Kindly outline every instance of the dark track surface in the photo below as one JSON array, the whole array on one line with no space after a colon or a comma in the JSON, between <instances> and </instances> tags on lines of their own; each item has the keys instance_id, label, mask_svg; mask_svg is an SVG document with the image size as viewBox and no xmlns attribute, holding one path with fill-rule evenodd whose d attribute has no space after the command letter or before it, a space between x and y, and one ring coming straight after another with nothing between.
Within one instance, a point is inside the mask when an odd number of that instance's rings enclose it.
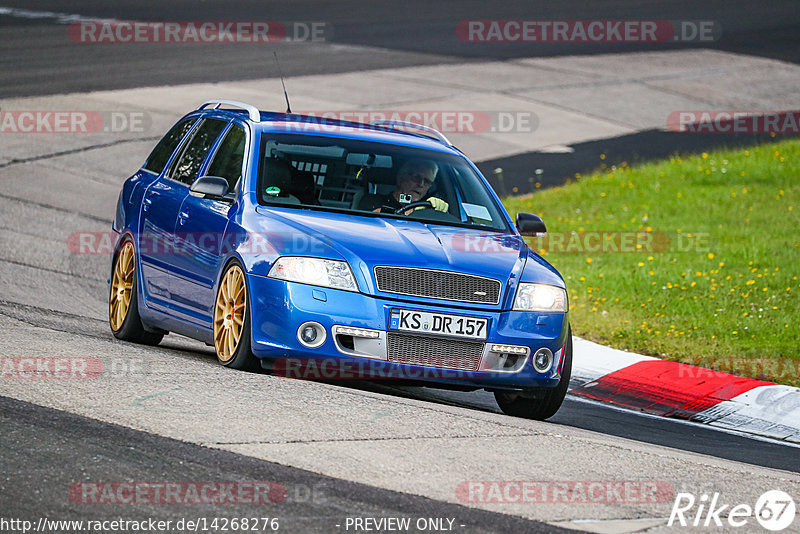
<instances>
[{"instance_id":1,"label":"dark track surface","mask_svg":"<svg viewBox=\"0 0 800 534\"><path fill-rule=\"evenodd\" d=\"M562 185L567 178L573 178L577 173L584 174L597 170L601 163L609 167L625 162L629 165L668 158L675 154L694 154L721 149L744 148L766 143L779 142L798 135L784 134L772 137L768 134L740 134L712 135L701 133L679 133L654 130L646 130L622 136L578 143L569 146L574 152L556 153L529 152L511 156L477 162L479 169L501 196L511 195L515 186L520 192L533 191L532 183L539 182L543 188ZM499 181L493 171L498 168L503 170L503 182ZM537 168L543 171L537 174ZM606 156L601 160L601 154Z\"/></svg>"},{"instance_id":2,"label":"dark track surface","mask_svg":"<svg viewBox=\"0 0 800 534\"><path fill-rule=\"evenodd\" d=\"M648 416L631 411L619 409L596 402L587 401L568 395L559 412L548 421L556 427L563 426L583 429L651 444L673 448L756 465L800 473L800 464L797 459L800 450L777 442L756 440L748 436L723 432L704 425L692 425L666 418ZM500 413L492 394L484 391L464 393L422 388L387 387L380 383L362 387L374 391L451 404L457 406Z\"/></svg>"},{"instance_id":3,"label":"dark track surface","mask_svg":"<svg viewBox=\"0 0 800 534\"><path fill-rule=\"evenodd\" d=\"M254 79L277 76L271 53L277 49L286 76L329 73L477 60L680 49L702 47L800 63L800 10L793 0L774 0L756 5L742 0L725 1L661 0L642 2L631 0L588 2L573 0L549 0L541 2L426 1L376 2L310 0L270 4L256 0L194 2L190 0L163 2L151 0L124 3L93 0L78 0L68 3L51 0L2 0L0 6L80 15L86 17L152 21L236 21L325 22L327 43L227 44L83 44L71 42L67 33L68 25L50 18L30 19L0 15L0 97L229 80ZM499 20L698 20L713 21L723 29L719 40L712 42L660 43L464 43L456 37L456 26L461 20ZM358 48L332 45L354 45Z\"/></svg>"},{"instance_id":4,"label":"dark track surface","mask_svg":"<svg viewBox=\"0 0 800 534\"><path fill-rule=\"evenodd\" d=\"M3 517L37 521L42 516L64 520L86 520L141 519L172 520L223 517L278 517L281 531L316 533L345 532L346 517L411 517L413 526L418 517L454 518L453 531L464 533L503 532L570 532L550 525L358 484L231 453L188 444L0 396L0 446L4 451L0 459L3 475L0 481L0 509ZM276 482L286 487L285 501L272 504L206 504L84 504L70 499L69 488L77 482L109 482L113 481L142 482Z\"/></svg>"},{"instance_id":5,"label":"dark track surface","mask_svg":"<svg viewBox=\"0 0 800 534\"><path fill-rule=\"evenodd\" d=\"M275 5L253 0L232 2L210 1L137 2L0 0L0 6L109 18L148 20L245 20L324 21L333 28L332 42L313 44L241 45L80 45L69 41L66 26L49 19L34 20L0 15L0 97L42 95L68 92L275 77L272 50L278 50L285 75L290 76L496 59L704 47L800 63L800 10L796 1L776 0L760 5L742 1L652 1L612 0L599 3L568 1L487 3L482 1L452 2L408 1L404 2L300 1ZM289 502L257 515L278 515L284 532L338 532L335 524L347 516L454 517L467 527L460 532L556 532L556 527L350 482L226 452L214 450L0 397L0 508L3 516L34 518L48 514L63 519L226 517L251 515L253 506L80 506L67 499L67 488L76 481L274 480L292 488L322 485L325 502ZM641 45L530 45L464 44L455 37L455 25L463 19L619 19L716 20L724 31L717 43ZM800 472L797 448L636 414L568 398L561 412L552 419L552 433L570 427L755 465ZM497 165L526 188L530 169L545 168L545 185L560 183L564 177L596 167L599 153L606 153L606 164L665 156L676 150L703 151L721 143L748 144L762 139L743 137L674 135L662 132L643 132L629 136L576 145L574 154L525 154L481 163L487 177ZM110 336L105 322L3 302L3 313L44 329L105 339ZM480 411L498 411L489 393L468 394L380 387L376 391ZM506 188L518 184L508 178ZM196 355L200 361L211 354Z\"/></svg>"}]
</instances>

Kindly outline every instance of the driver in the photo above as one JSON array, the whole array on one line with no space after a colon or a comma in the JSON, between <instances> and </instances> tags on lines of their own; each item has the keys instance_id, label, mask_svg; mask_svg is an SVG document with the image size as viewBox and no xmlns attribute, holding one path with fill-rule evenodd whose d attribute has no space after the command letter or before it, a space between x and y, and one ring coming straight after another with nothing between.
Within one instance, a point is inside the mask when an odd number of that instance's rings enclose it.
<instances>
[{"instance_id":1,"label":"driver","mask_svg":"<svg viewBox=\"0 0 800 534\"><path fill-rule=\"evenodd\" d=\"M428 191L434 182L438 171L438 165L431 160L413 159L404 163L399 170L396 179L396 189L387 195L381 196L374 195L366 198L361 202L360 209L376 212L393 212L408 204L423 201L429 202L436 211L447 212L449 208L449 204L443 200L432 196L427 197ZM405 211L406 216L413 210Z\"/></svg>"}]
</instances>

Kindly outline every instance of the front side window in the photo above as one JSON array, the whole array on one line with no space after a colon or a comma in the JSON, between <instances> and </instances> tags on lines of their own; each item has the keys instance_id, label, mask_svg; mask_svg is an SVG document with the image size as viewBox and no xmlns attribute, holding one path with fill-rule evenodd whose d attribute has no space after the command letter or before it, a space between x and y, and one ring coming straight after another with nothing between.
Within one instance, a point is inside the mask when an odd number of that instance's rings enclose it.
<instances>
[{"instance_id":1,"label":"front side window","mask_svg":"<svg viewBox=\"0 0 800 534\"><path fill-rule=\"evenodd\" d=\"M190 186L196 178L199 170L206 158L209 150L227 125L226 121L215 119L206 119L195 131L191 140L183 151L182 155L173 168L171 178Z\"/></svg>"},{"instance_id":2,"label":"front side window","mask_svg":"<svg viewBox=\"0 0 800 534\"><path fill-rule=\"evenodd\" d=\"M164 167L182 139L194 123L196 119L189 119L178 123L172 127L168 133L158 143L149 156L144 168L156 174L160 174Z\"/></svg>"},{"instance_id":3,"label":"front side window","mask_svg":"<svg viewBox=\"0 0 800 534\"><path fill-rule=\"evenodd\" d=\"M229 192L234 190L238 182L241 178L243 165L245 145L245 132L241 127L234 125L228 132L215 154L206 174L212 176L216 176L224 178L228 181L229 187Z\"/></svg>"},{"instance_id":4,"label":"front side window","mask_svg":"<svg viewBox=\"0 0 800 534\"><path fill-rule=\"evenodd\" d=\"M492 196L487 186L465 158L454 154L374 142L309 135L262 134L257 190L259 202L264 205L280 205L342 211L362 216L379 216L411 218L425 222L507 231L509 228L501 208Z\"/></svg>"}]
</instances>

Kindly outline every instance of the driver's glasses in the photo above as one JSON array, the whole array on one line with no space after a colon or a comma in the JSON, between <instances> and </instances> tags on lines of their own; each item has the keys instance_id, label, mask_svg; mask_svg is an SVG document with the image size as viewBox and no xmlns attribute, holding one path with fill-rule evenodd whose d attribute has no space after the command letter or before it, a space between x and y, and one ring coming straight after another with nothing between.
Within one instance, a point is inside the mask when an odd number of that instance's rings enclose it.
<instances>
[{"instance_id":1,"label":"driver's glasses","mask_svg":"<svg viewBox=\"0 0 800 534\"><path fill-rule=\"evenodd\" d=\"M416 173L404 172L403 175L407 180L412 180L425 186L429 188L433 183L434 179L428 177L420 173Z\"/></svg>"}]
</instances>

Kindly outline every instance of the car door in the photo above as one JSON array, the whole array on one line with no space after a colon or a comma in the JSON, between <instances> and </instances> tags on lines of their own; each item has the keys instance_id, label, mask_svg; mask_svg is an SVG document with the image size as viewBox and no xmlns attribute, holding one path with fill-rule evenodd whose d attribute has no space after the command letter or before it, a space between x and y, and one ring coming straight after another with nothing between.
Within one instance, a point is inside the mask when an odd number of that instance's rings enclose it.
<instances>
[{"instance_id":1,"label":"car door","mask_svg":"<svg viewBox=\"0 0 800 534\"><path fill-rule=\"evenodd\" d=\"M216 119L203 119L192 131L186 139L168 168L147 190L143 198L140 244L140 258L144 280L145 294L148 304L168 311L173 310L171 287L175 269L176 257L180 252L176 247L174 232L179 211L184 199L189 193L189 186L195 178L207 155L220 133L227 126L227 121Z\"/></svg>"},{"instance_id":2,"label":"car door","mask_svg":"<svg viewBox=\"0 0 800 534\"><path fill-rule=\"evenodd\" d=\"M229 219L229 211L234 208L233 203L201 198L190 194L183 199L175 229L176 241L182 253L175 258L176 274L171 280L172 299L183 318L210 327L215 299L214 288L221 261L222 241ZM232 124L222 137L201 175L225 177L229 185L229 192L238 195L243 170L246 141L245 129L237 124Z\"/></svg>"},{"instance_id":3,"label":"car door","mask_svg":"<svg viewBox=\"0 0 800 534\"><path fill-rule=\"evenodd\" d=\"M173 155L182 151L181 141L190 137L189 132L196 123L197 118L191 118L177 123L160 141L149 156L144 168L158 177L148 185L142 200L139 231L135 237L136 245L139 252L143 287L146 301L150 304L164 304L169 298L168 279L162 263L164 254L171 248L170 228L177 213L177 209L169 181L163 180L164 174L168 174L171 167L167 165L177 159Z\"/></svg>"}]
</instances>

